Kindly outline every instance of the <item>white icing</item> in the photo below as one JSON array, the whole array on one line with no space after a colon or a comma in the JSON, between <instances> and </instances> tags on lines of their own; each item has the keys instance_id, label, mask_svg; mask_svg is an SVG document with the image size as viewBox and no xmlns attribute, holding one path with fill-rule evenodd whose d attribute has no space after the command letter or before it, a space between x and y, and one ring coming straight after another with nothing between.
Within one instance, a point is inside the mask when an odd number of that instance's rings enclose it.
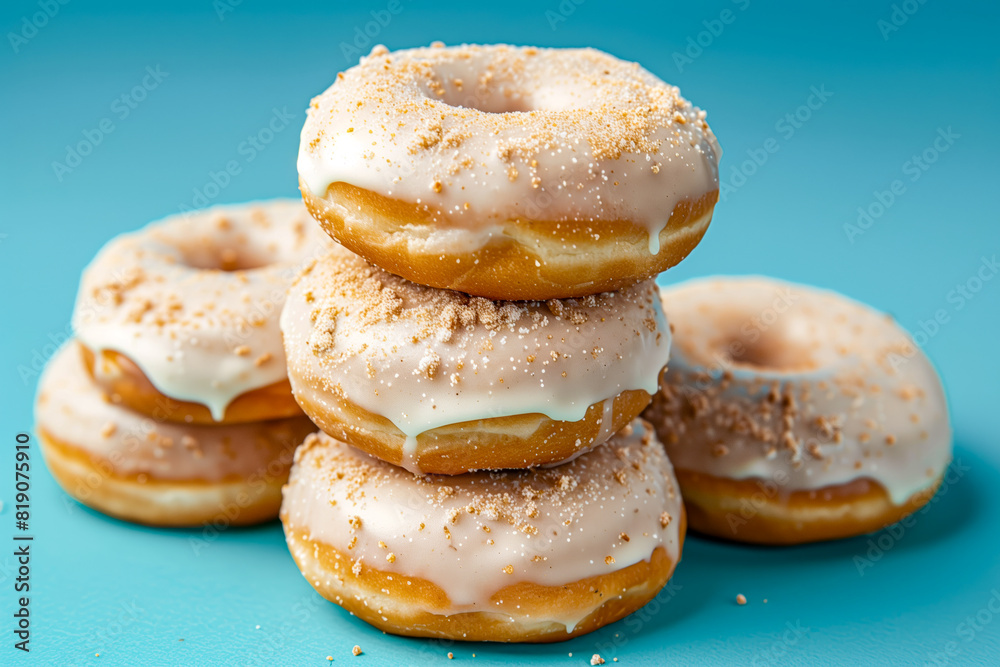
<instances>
[{"instance_id":1,"label":"white icing","mask_svg":"<svg viewBox=\"0 0 1000 667\"><path fill-rule=\"evenodd\" d=\"M416 436L437 427L477 420L525 414L542 414L554 420L572 422L583 419L590 405L606 400L600 435L591 445L597 445L612 434L612 398L627 390L656 391L659 373L669 357L670 334L654 282L648 281L622 291L590 297L550 302L493 302L408 283L340 249L318 262L292 286L281 320L294 394L334 411L334 394L389 420L407 436L402 466L416 473ZM445 326L446 313L474 309L476 303L490 311L467 325ZM371 316L386 303L394 304L392 316ZM492 329L483 321L496 316ZM314 344L329 334L321 349Z\"/></svg>"},{"instance_id":2,"label":"white icing","mask_svg":"<svg viewBox=\"0 0 1000 667\"><path fill-rule=\"evenodd\" d=\"M304 188L321 199L332 183L341 182L421 206L434 218L466 231L457 235L462 247L481 248L505 220L541 220L583 226L589 220L625 220L647 230L651 254L659 253L659 235L675 206L717 190L720 149L701 112L680 97L678 91L639 66L591 49L548 49L499 45L412 49L390 53L381 46L344 74L324 93L312 101L301 137L298 170Z\"/></svg>"},{"instance_id":3,"label":"white icing","mask_svg":"<svg viewBox=\"0 0 1000 667\"><path fill-rule=\"evenodd\" d=\"M205 404L216 420L222 420L227 404L242 394L287 378L278 319L288 286L306 261L333 246L297 200L276 200L233 206L219 206L187 216L174 216L108 242L84 272L72 322L79 340L93 352L116 351L132 360L160 392L171 398ZM224 263L230 263L248 270L218 271ZM95 364L95 373L101 373L102 364Z\"/></svg>"},{"instance_id":4,"label":"white icing","mask_svg":"<svg viewBox=\"0 0 1000 667\"><path fill-rule=\"evenodd\" d=\"M331 545L355 560L337 564L343 576L350 577L353 564L430 581L442 589L451 601L448 613L493 610L489 598L504 587L522 581L557 586L616 571L650 558L656 547L663 547L673 563L680 558L681 501L670 464L649 425L638 419L605 444L558 469L416 477L319 433L300 448L284 497L281 517L287 528L303 531L308 539ZM568 631L606 600L596 596L592 607L564 612L553 610L551 620L563 623Z\"/></svg>"},{"instance_id":5,"label":"white icing","mask_svg":"<svg viewBox=\"0 0 1000 667\"><path fill-rule=\"evenodd\" d=\"M664 378L664 392L656 397L646 416L656 425L676 468L727 478L778 481L781 491L818 489L868 477L882 485L896 505L933 486L950 460L952 436L942 384L928 358L912 344L909 335L884 314L835 293L769 279L748 277L700 279L662 290L664 305L675 327L673 355ZM793 407L784 408L785 394L795 401ZM775 386L777 401L765 398Z\"/></svg>"},{"instance_id":6,"label":"white icing","mask_svg":"<svg viewBox=\"0 0 1000 667\"><path fill-rule=\"evenodd\" d=\"M235 476L248 480L253 474L264 480L284 474L291 462L292 451L314 427L304 416L250 424L222 425L185 425L168 422L137 413L109 402L90 378L83 363L80 349L76 341L70 341L51 360L40 379L35 411L36 424L40 431L61 443L83 451L100 459L99 468L117 476L146 475L152 480L165 480L223 482ZM91 484L88 477L80 483Z\"/></svg>"}]
</instances>

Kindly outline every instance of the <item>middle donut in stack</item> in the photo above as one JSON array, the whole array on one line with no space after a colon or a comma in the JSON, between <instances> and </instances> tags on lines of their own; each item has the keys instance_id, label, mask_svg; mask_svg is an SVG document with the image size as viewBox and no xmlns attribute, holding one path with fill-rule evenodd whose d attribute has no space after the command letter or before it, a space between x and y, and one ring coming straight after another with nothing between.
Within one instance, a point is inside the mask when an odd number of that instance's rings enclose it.
<instances>
[{"instance_id":1,"label":"middle donut in stack","mask_svg":"<svg viewBox=\"0 0 1000 667\"><path fill-rule=\"evenodd\" d=\"M669 353L670 335L655 283L647 281L618 292L580 298L542 302L499 302L419 285L388 273L343 249L316 261L292 285L281 320L290 380L297 401L316 424L329 434L414 473L458 474L480 469L515 469L560 463L602 443L637 416L650 401Z\"/></svg>"},{"instance_id":2,"label":"middle donut in stack","mask_svg":"<svg viewBox=\"0 0 1000 667\"><path fill-rule=\"evenodd\" d=\"M665 585L679 559L685 524L672 468L649 425L636 418L649 402L670 352L670 332L652 276L683 259L704 235L718 194L718 146L701 113L648 71L596 51L497 46L416 49L392 53L379 46L313 103L302 136L298 168L304 199L314 217L343 247L317 260L292 285L281 318L289 377L296 401L325 433L300 447L281 513L290 549L301 570L321 594L388 632L465 640L555 641L591 631L639 609Z\"/></svg>"}]
</instances>

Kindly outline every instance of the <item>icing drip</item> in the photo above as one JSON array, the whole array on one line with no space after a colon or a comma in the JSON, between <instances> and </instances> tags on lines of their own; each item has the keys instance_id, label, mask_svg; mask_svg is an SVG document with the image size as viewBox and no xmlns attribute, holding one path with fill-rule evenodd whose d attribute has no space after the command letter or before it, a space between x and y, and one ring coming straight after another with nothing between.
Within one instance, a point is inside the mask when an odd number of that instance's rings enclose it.
<instances>
[{"instance_id":1,"label":"icing drip","mask_svg":"<svg viewBox=\"0 0 1000 667\"><path fill-rule=\"evenodd\" d=\"M219 425L185 425L159 421L115 405L105 399L86 371L77 341L70 341L52 359L42 374L36 406L36 423L42 432L62 443L84 451L102 461L102 468L118 476L145 475L155 479L210 482L227 480L233 477L248 478L254 475L262 479L284 474L291 462L292 451L315 427L304 417L273 420L251 424Z\"/></svg>"}]
</instances>

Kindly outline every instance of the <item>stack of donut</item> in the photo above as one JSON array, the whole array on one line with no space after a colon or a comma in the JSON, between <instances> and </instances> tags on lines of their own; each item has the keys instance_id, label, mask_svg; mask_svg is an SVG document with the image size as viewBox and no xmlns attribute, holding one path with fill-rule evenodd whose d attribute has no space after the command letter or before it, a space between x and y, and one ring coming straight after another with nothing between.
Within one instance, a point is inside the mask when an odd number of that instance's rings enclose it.
<instances>
[{"instance_id":1,"label":"stack of donut","mask_svg":"<svg viewBox=\"0 0 1000 667\"><path fill-rule=\"evenodd\" d=\"M76 337L57 352L42 375L36 405L36 422L43 453L51 472L66 491L81 502L110 515L127 520L159 526L244 525L276 518L295 447L314 428L293 400L286 374L278 320L289 283L308 260L333 245L313 224L301 201L280 201L216 208L188 216L175 216L110 241L84 272L73 318Z\"/></svg>"},{"instance_id":2,"label":"stack of donut","mask_svg":"<svg viewBox=\"0 0 1000 667\"><path fill-rule=\"evenodd\" d=\"M392 53L379 46L312 103L303 132L298 167L304 202L324 230L342 246L317 259L294 281L281 317L289 379L301 409L322 429L297 451L281 514L290 551L306 578L323 596L382 629L397 634L497 641L557 641L594 630L637 609L662 589L680 558L686 520L672 468L652 427L637 417L651 400L670 350L671 335L653 276L683 259L703 237L718 195L718 146L701 112L644 69L594 50L436 45Z\"/></svg>"}]
</instances>

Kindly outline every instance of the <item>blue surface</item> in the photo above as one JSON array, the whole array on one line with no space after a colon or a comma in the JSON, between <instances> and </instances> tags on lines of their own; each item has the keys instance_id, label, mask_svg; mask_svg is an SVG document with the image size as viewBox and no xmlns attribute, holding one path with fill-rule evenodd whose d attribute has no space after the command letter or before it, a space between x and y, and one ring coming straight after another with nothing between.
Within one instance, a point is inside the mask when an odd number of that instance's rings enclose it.
<instances>
[{"instance_id":1,"label":"blue surface","mask_svg":"<svg viewBox=\"0 0 1000 667\"><path fill-rule=\"evenodd\" d=\"M715 2L636 8L595 0L507 1L496 11L479 4L408 1L375 38L394 48L440 40L594 46L643 63L704 109L725 150L721 169L729 190L703 243L666 281L720 272L763 273L833 288L891 312L913 331L942 311L948 320L923 345L944 376L952 405L959 469L929 509L902 531L802 548L756 549L690 537L672 587L638 614L589 636L551 647L456 645L386 636L320 599L295 569L277 524L216 534L139 528L106 518L67 500L33 451L31 654L12 648L16 566L8 540L14 531L13 438L32 427L31 406L38 369L66 333L79 271L108 237L193 204L197 194L232 159L241 170L212 200L213 204L296 193L295 154L306 103L356 58L340 50L388 2L299 5L231 0L176 3L167 8L71 0L34 33L23 24L41 10L36 2L5 2L0 12L2 113L0 256L3 359L0 363L3 449L0 526L0 664L328 664L445 663L447 651L476 664L586 665L594 652L624 664L1000 664L1000 454L997 450L1000 278L985 282L967 298L954 291L1000 251L1000 222L996 208L1000 55L996 3L894 0L913 14L893 14L893 2L842 1L821 10L811 3ZM113 129L67 174L52 166L105 119ZM276 108L296 117L260 151L242 143L268 124ZM949 128L956 135L925 172L911 162ZM148 67L168 73L148 83L134 109L118 98L144 82ZM872 210L872 224L850 242L843 225L857 223L859 207ZM879 214L877 194L898 179L896 200ZM814 87L833 95L802 111ZM766 145L772 149L763 165L743 164ZM689 38L706 44L683 61ZM747 606L734 605L736 593L747 595ZM11 44L10 31L30 36Z\"/></svg>"}]
</instances>

